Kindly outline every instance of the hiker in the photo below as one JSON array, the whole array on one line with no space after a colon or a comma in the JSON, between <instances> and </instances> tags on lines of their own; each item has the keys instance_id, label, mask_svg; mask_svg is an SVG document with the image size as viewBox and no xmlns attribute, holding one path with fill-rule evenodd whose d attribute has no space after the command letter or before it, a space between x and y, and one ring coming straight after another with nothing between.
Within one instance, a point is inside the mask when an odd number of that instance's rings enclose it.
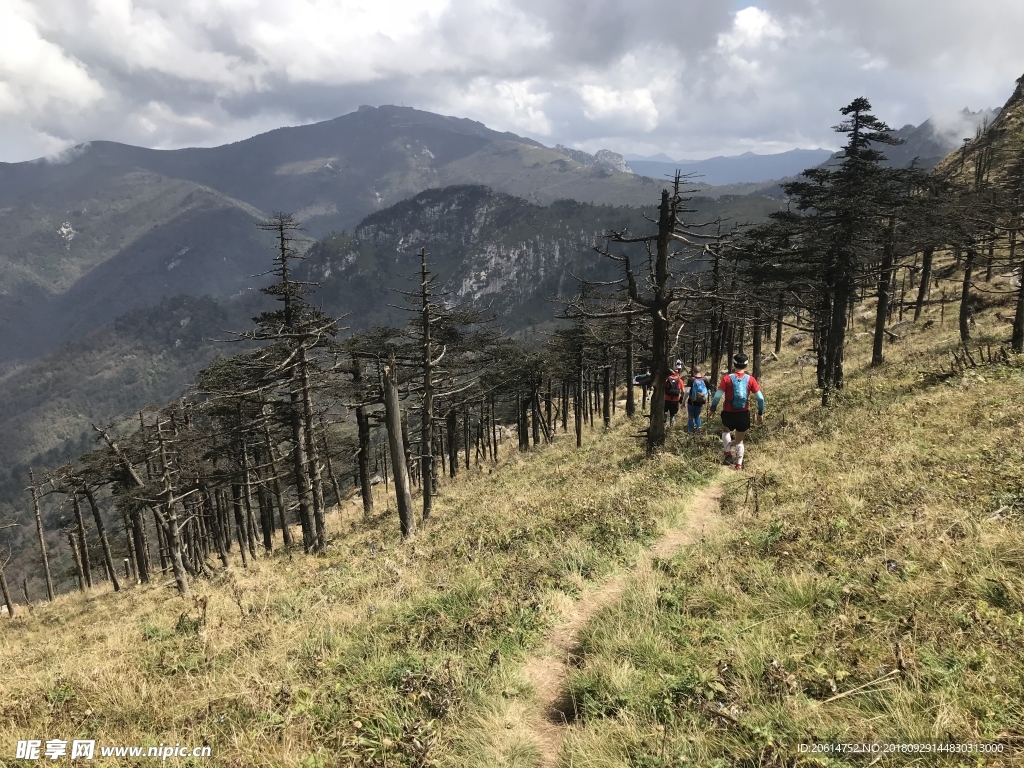
<instances>
[{"instance_id":1,"label":"hiker","mask_svg":"<svg viewBox=\"0 0 1024 768\"><path fill-rule=\"evenodd\" d=\"M702 374L701 366L697 366L692 369L691 375L687 383L687 409L688 415L687 430L691 435L696 431L700 431L703 427L701 418L702 412L708 400L709 392Z\"/></svg>"},{"instance_id":2,"label":"hiker","mask_svg":"<svg viewBox=\"0 0 1024 768\"><path fill-rule=\"evenodd\" d=\"M633 383L636 386L640 386L642 390L642 401L641 410L646 409L650 386L653 377L649 369L645 367L642 372L634 376Z\"/></svg>"},{"instance_id":3,"label":"hiker","mask_svg":"<svg viewBox=\"0 0 1024 768\"><path fill-rule=\"evenodd\" d=\"M684 383L681 374L682 364L678 361L676 366L667 379L665 383L665 411L669 421L669 427L674 426L675 418L677 414L684 387Z\"/></svg>"},{"instance_id":4,"label":"hiker","mask_svg":"<svg viewBox=\"0 0 1024 768\"><path fill-rule=\"evenodd\" d=\"M762 423L765 403L759 384L754 377L746 373L748 358L744 353L737 353L733 358L734 372L724 376L719 384L711 403L710 416L713 417L720 401L724 399L722 417L723 431L722 435L723 465L732 464L736 470L741 470L744 456L744 437L750 426L749 396L756 396L758 407L757 422Z\"/></svg>"}]
</instances>

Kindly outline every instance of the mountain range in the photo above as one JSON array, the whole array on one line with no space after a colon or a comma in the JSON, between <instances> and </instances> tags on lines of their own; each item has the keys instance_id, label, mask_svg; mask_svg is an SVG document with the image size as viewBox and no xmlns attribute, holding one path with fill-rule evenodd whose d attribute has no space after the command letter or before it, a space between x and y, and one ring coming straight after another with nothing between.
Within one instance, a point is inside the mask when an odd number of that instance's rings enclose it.
<instances>
[{"instance_id":1,"label":"mountain range","mask_svg":"<svg viewBox=\"0 0 1024 768\"><path fill-rule=\"evenodd\" d=\"M660 186L657 181L600 165L588 165L527 138L491 130L479 123L397 106L362 109L324 123L275 130L234 144L214 148L160 151L101 141L83 145L54 158L0 166L0 362L34 357L106 324L125 311L153 305L178 293L227 297L252 288L246 277L262 269L264 250L250 221L273 211L290 211L303 222L311 239L353 228L365 216L426 189L459 184L479 184L541 204L564 198L603 204L643 205L656 200Z\"/></svg>"},{"instance_id":2,"label":"mountain range","mask_svg":"<svg viewBox=\"0 0 1024 768\"><path fill-rule=\"evenodd\" d=\"M798 176L803 170L820 165L835 157L835 153L825 149L795 149L786 152L771 154L757 154L749 152L734 156L718 156L702 160L674 159L663 153L650 156L624 155L625 162L633 173L660 179L672 176L678 168L694 181L711 185L759 184ZM943 158L960 147L964 139L973 137L977 130L994 120L1000 109L987 109L974 112L966 109L940 122L930 119L919 125L908 124L894 131L893 135L905 143L884 148L888 164L904 168L915 160L920 167L931 169Z\"/></svg>"},{"instance_id":3,"label":"mountain range","mask_svg":"<svg viewBox=\"0 0 1024 768\"><path fill-rule=\"evenodd\" d=\"M472 304L498 317L497 326L511 332L552 320L560 309L556 299L574 294L577 277L606 281L617 276L615 264L594 254L591 248L609 228L643 231L654 209L593 204L564 200L544 206L479 185L465 185L425 191L368 216L349 232L334 233L311 244L298 276L320 284L312 299L351 328L368 328L378 324L404 324L409 317L391 305L401 304L392 288L409 289L408 277L418 270L420 248L428 248L437 291L453 302ZM6 396L0 404L0 468L0 519L4 500L19 497L29 464L51 465L79 454L92 438L90 424L108 421L152 402L164 402L185 393L200 368L234 348L216 341L250 325L250 319L269 302L257 289L273 255L273 239L249 222L249 241L255 243L250 272L241 278L247 289L227 298L172 296L122 314L112 322L31 361L9 363L0 378ZM761 219L784 203L776 198L750 197L693 200L694 217L704 220L733 216L747 220Z\"/></svg>"},{"instance_id":4,"label":"mountain range","mask_svg":"<svg viewBox=\"0 0 1024 768\"><path fill-rule=\"evenodd\" d=\"M548 320L558 311L549 299L573 290L573 276L607 279L609 267L589 251L599 235L610 227L641 229L666 180L639 174L621 155L605 150L592 155L560 145L552 149L526 138L490 130L479 123L398 107L366 108L325 123L278 130L220 148L160 151L98 141L45 160L0 166L0 376L6 394L0 410L0 501L20 496L27 465L50 465L78 453L90 442L89 425L183 393L200 368L228 349L212 340L246 325L265 299L258 291L274 249L253 223L276 209L293 212L305 225L308 242L306 274L323 284L315 299L350 326L403 322L391 294L415 268L419 247L427 247L442 290L456 299L488 307L510 331ZM756 221L784 204L770 184L747 185L759 194L736 195L721 186L692 201L698 218ZM905 127L907 153L924 154L934 129ZM794 150L784 161L805 167L819 157ZM718 161L778 163L780 156L749 156Z\"/></svg>"},{"instance_id":5,"label":"mountain range","mask_svg":"<svg viewBox=\"0 0 1024 768\"><path fill-rule=\"evenodd\" d=\"M808 168L823 163L832 155L831 151L823 149L795 149L782 153L762 155L749 152L736 156L722 156L701 160L672 160L663 154L646 159L627 159L628 167L637 174L661 179L671 177L678 168L695 181L713 185L720 185L761 182L793 176Z\"/></svg>"}]
</instances>

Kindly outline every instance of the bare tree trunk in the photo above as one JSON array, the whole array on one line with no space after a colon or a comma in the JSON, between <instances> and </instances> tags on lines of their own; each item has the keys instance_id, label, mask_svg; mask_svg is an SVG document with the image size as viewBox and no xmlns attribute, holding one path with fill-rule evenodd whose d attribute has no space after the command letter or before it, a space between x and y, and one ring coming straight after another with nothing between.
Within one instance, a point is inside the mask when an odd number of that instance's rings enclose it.
<instances>
[{"instance_id":1,"label":"bare tree trunk","mask_svg":"<svg viewBox=\"0 0 1024 768\"><path fill-rule=\"evenodd\" d=\"M489 399L490 438L492 441L492 459L495 464L499 459L499 451L498 428L495 415L495 398L492 393Z\"/></svg>"},{"instance_id":2,"label":"bare tree trunk","mask_svg":"<svg viewBox=\"0 0 1024 768\"><path fill-rule=\"evenodd\" d=\"M336 505L340 508L343 501L338 480L333 468L332 460L330 454L330 447L327 436L327 427L322 414L320 420L323 442L324 455L329 478L336 498Z\"/></svg>"},{"instance_id":3,"label":"bare tree trunk","mask_svg":"<svg viewBox=\"0 0 1024 768\"><path fill-rule=\"evenodd\" d=\"M554 431L557 427L554 423L552 394L551 389L551 380L548 379L544 397L544 408L545 438L547 442L551 442L551 437Z\"/></svg>"},{"instance_id":4,"label":"bare tree trunk","mask_svg":"<svg viewBox=\"0 0 1024 768\"><path fill-rule=\"evenodd\" d=\"M243 474L243 479L242 488L243 492L245 531L245 541L249 551L252 561L257 560L255 539L256 535L256 527L253 507L252 488L248 472L246 470Z\"/></svg>"},{"instance_id":5,"label":"bare tree trunk","mask_svg":"<svg viewBox=\"0 0 1024 768\"><path fill-rule=\"evenodd\" d=\"M435 458L435 466L440 459L440 475L443 476L448 471L446 458L447 442L445 432L440 425L437 425L434 431L433 449Z\"/></svg>"},{"instance_id":6,"label":"bare tree trunk","mask_svg":"<svg viewBox=\"0 0 1024 768\"><path fill-rule=\"evenodd\" d=\"M72 504L76 519L79 544L79 548L81 553L82 566L85 578L85 586L91 589L93 585L92 581L91 566L86 535L85 524L80 501L78 494L74 489L71 493Z\"/></svg>"},{"instance_id":7,"label":"bare tree trunk","mask_svg":"<svg viewBox=\"0 0 1024 768\"><path fill-rule=\"evenodd\" d=\"M970 338L970 330L969 326L970 316L970 291L972 274L976 259L976 252L973 248L969 248L966 253L966 257L964 261L964 274L959 312L959 333L961 342L966 343Z\"/></svg>"},{"instance_id":8,"label":"bare tree trunk","mask_svg":"<svg viewBox=\"0 0 1024 768\"><path fill-rule=\"evenodd\" d=\"M215 545L220 559L224 568L229 568L229 563L227 553L224 542L223 533L220 521L216 519L216 509L215 505L211 503L211 495L207 488L205 479L199 479L199 490L202 507L208 520L208 528L212 530Z\"/></svg>"},{"instance_id":9,"label":"bare tree trunk","mask_svg":"<svg viewBox=\"0 0 1024 768\"><path fill-rule=\"evenodd\" d=\"M299 352L299 369L302 392L302 404L306 443L307 460L309 468L310 489L316 544L315 553L324 553L326 545L326 530L322 483L318 452L315 439L311 382L309 375L309 365L304 346Z\"/></svg>"},{"instance_id":10,"label":"bare tree trunk","mask_svg":"<svg viewBox=\"0 0 1024 768\"><path fill-rule=\"evenodd\" d=\"M137 564L139 568L139 579L141 583L149 583L152 571L152 562L149 555L149 547L145 527L144 508L135 508L129 513L132 525L132 531L138 557ZM94 516L98 507L93 506ZM87 488L87 498L89 493ZM89 503L92 504L92 498Z\"/></svg>"},{"instance_id":11,"label":"bare tree trunk","mask_svg":"<svg viewBox=\"0 0 1024 768\"><path fill-rule=\"evenodd\" d=\"M576 391L574 401L574 413L576 440L577 449L582 446L582 431L584 411L585 406L583 401L584 390L583 355L581 351L578 361Z\"/></svg>"},{"instance_id":12,"label":"bare tree trunk","mask_svg":"<svg viewBox=\"0 0 1024 768\"><path fill-rule=\"evenodd\" d=\"M290 417L293 446L292 450L293 470L295 476L299 507L299 516L303 537L304 551L308 554L318 551L319 546L313 524L313 492L308 471L309 465L307 460L305 431L303 423L301 396L299 392L293 390L290 395L291 403Z\"/></svg>"},{"instance_id":13,"label":"bare tree trunk","mask_svg":"<svg viewBox=\"0 0 1024 768\"><path fill-rule=\"evenodd\" d=\"M402 419L398 389L395 377L395 364L393 359L390 364L383 366L383 375L386 424L395 485L401 533L404 540L415 533L416 523L413 510L408 469L402 432ZM429 485L429 478L424 478L424 489Z\"/></svg>"},{"instance_id":14,"label":"bare tree trunk","mask_svg":"<svg viewBox=\"0 0 1024 768\"><path fill-rule=\"evenodd\" d=\"M1020 285L1017 294L1015 314L1011 343L1011 347L1014 352L1020 353L1024 352L1024 263L1017 264L1016 260L1017 238L1017 230L1011 230L1009 237L1009 263L1017 266Z\"/></svg>"},{"instance_id":15,"label":"bare tree trunk","mask_svg":"<svg viewBox=\"0 0 1024 768\"><path fill-rule=\"evenodd\" d=\"M162 435L161 425L158 418L156 426L159 444L161 465L163 469L164 501L165 505L165 519L159 521L164 527L167 540L171 564L177 588L181 595L186 596L190 595L190 589L184 563L182 559L179 524L169 472L169 465L165 442ZM117 578L111 563L111 579Z\"/></svg>"},{"instance_id":16,"label":"bare tree trunk","mask_svg":"<svg viewBox=\"0 0 1024 768\"><path fill-rule=\"evenodd\" d=\"M626 322L626 339L625 362L626 390L626 414L627 418L631 419L635 417L636 410L635 406L634 379L634 350L633 327L633 318L627 315Z\"/></svg>"},{"instance_id":17,"label":"bare tree trunk","mask_svg":"<svg viewBox=\"0 0 1024 768\"><path fill-rule=\"evenodd\" d=\"M458 458L457 415L453 406L445 415L445 424L448 458L448 473L451 478L456 478L458 470ZM467 447L467 457L468 455L468 445Z\"/></svg>"},{"instance_id":18,"label":"bare tree trunk","mask_svg":"<svg viewBox=\"0 0 1024 768\"><path fill-rule=\"evenodd\" d=\"M157 546L161 567L161 572L166 574L170 566L167 558L167 552L168 552L163 529L159 521L159 513L157 507L153 506L151 509L153 513L154 523L154 529L156 536Z\"/></svg>"},{"instance_id":19,"label":"bare tree trunk","mask_svg":"<svg viewBox=\"0 0 1024 768\"><path fill-rule=\"evenodd\" d=\"M611 381L610 394L612 415L617 414L617 395L618 373L618 361L613 355L611 365Z\"/></svg>"},{"instance_id":20,"label":"bare tree trunk","mask_svg":"<svg viewBox=\"0 0 1024 768\"><path fill-rule=\"evenodd\" d=\"M464 450L465 448L464 467L468 472L470 469L470 444L472 439L471 420L471 412L469 404L464 404L463 418Z\"/></svg>"},{"instance_id":21,"label":"bare tree trunk","mask_svg":"<svg viewBox=\"0 0 1024 768\"><path fill-rule=\"evenodd\" d=\"M653 389L651 397L650 420L647 436L647 454L655 453L664 446L666 436L665 409L665 385L669 372L669 354L672 341L670 337L669 296L669 256L675 222L675 202L670 203L668 190L663 190L659 214L658 233L654 267L654 297L649 307L652 329L652 367Z\"/></svg>"},{"instance_id":22,"label":"bare tree trunk","mask_svg":"<svg viewBox=\"0 0 1024 768\"><path fill-rule=\"evenodd\" d=\"M760 382L762 374L762 344L763 340L762 313L760 305L756 305L754 312L754 317L752 331L752 343L753 375L756 380Z\"/></svg>"},{"instance_id":23,"label":"bare tree trunk","mask_svg":"<svg viewBox=\"0 0 1024 768\"><path fill-rule=\"evenodd\" d=\"M427 253L424 247L421 251L421 344L423 388L421 415L421 447L420 467L423 478L422 516L424 520L428 519L432 510L433 493L434 489L431 481L434 476L434 455L432 447L433 429L433 353L431 335L430 275L427 264Z\"/></svg>"},{"instance_id":24,"label":"bare tree trunk","mask_svg":"<svg viewBox=\"0 0 1024 768\"><path fill-rule=\"evenodd\" d=\"M38 492L34 479L34 472L30 467L29 471L30 481L30 489L36 522L38 537L40 545L41 557L45 578L46 587L49 601L53 601L54 597L54 587L49 566L47 549L45 540L40 508Z\"/></svg>"},{"instance_id":25,"label":"bare tree trunk","mask_svg":"<svg viewBox=\"0 0 1024 768\"><path fill-rule=\"evenodd\" d=\"M292 546L293 541L287 517L287 506L280 480L279 471L267 418L264 414L262 426L264 441L264 448L267 453L271 471L273 476L273 486L282 532L283 542L286 547Z\"/></svg>"},{"instance_id":26,"label":"bare tree trunk","mask_svg":"<svg viewBox=\"0 0 1024 768\"><path fill-rule=\"evenodd\" d=\"M535 381L532 386L532 393L530 399L530 412L531 418L533 443L534 447L538 446L540 442L540 435L541 417L539 397L539 382Z\"/></svg>"},{"instance_id":27,"label":"bare tree trunk","mask_svg":"<svg viewBox=\"0 0 1024 768\"><path fill-rule=\"evenodd\" d=\"M116 593L121 591L121 585L117 577L117 573L114 569L114 557L111 553L111 544L106 538L106 529L103 525L103 519L99 512L99 506L96 502L96 498L88 485L82 485L82 492L92 511L92 518L96 524L96 532L99 536L99 545L103 555L103 562L108 570L115 575L110 581Z\"/></svg>"},{"instance_id":28,"label":"bare tree trunk","mask_svg":"<svg viewBox=\"0 0 1024 768\"><path fill-rule=\"evenodd\" d=\"M602 385L603 389L602 398L602 415L605 429L610 428L611 415L611 401L612 395L611 378L612 374L610 362L606 359L603 369L603 378Z\"/></svg>"},{"instance_id":29,"label":"bare tree trunk","mask_svg":"<svg viewBox=\"0 0 1024 768\"><path fill-rule=\"evenodd\" d=\"M410 472L410 479L412 482L412 476L414 463L411 451L412 444L409 433L408 420L408 412L403 417L401 427L402 444L404 449L404 455L407 472ZM420 448L421 452L425 451L429 452L433 450L432 443L432 434L426 445ZM424 482L430 482L430 476L420 479ZM414 464L419 465L418 460ZM396 381L396 390L397 388L397 379ZM411 483L410 485L410 494L411 492Z\"/></svg>"},{"instance_id":30,"label":"bare tree trunk","mask_svg":"<svg viewBox=\"0 0 1024 768\"><path fill-rule=\"evenodd\" d=\"M274 509L269 492L259 470L252 469L256 476L256 490L257 500L260 512L260 527L263 538L264 551L269 554L273 549L274 517ZM258 450L255 454L256 460L256 466L262 466Z\"/></svg>"},{"instance_id":31,"label":"bare tree trunk","mask_svg":"<svg viewBox=\"0 0 1024 768\"><path fill-rule=\"evenodd\" d=\"M895 260L895 245L894 240L895 218L890 216L883 251L883 257L879 272L877 286L877 301L871 367L882 365L884 358L883 352L886 321L894 272Z\"/></svg>"},{"instance_id":32,"label":"bare tree trunk","mask_svg":"<svg viewBox=\"0 0 1024 768\"><path fill-rule=\"evenodd\" d=\"M365 518L371 516L374 511L374 504L370 479L369 459L370 447L370 433L369 420L364 408L361 404L356 409L356 415L359 447L357 456L359 480L362 498L363 509Z\"/></svg>"},{"instance_id":33,"label":"bare tree trunk","mask_svg":"<svg viewBox=\"0 0 1024 768\"><path fill-rule=\"evenodd\" d=\"M85 593L87 589L86 584L86 577L83 568L82 560L77 541L74 533L69 531L67 535L70 548L72 552L76 568L76 573L81 593Z\"/></svg>"},{"instance_id":34,"label":"bare tree trunk","mask_svg":"<svg viewBox=\"0 0 1024 768\"><path fill-rule=\"evenodd\" d=\"M130 520L126 509L122 506L120 509L122 522L126 539L127 549L129 556L129 563L131 567L131 572L129 576L130 581L133 577L136 584L140 583L139 570L139 556L134 538Z\"/></svg>"},{"instance_id":35,"label":"bare tree trunk","mask_svg":"<svg viewBox=\"0 0 1024 768\"><path fill-rule=\"evenodd\" d=\"M822 396L822 405L829 408L835 404L838 394L844 384L844 351L850 304L855 294L852 279L845 268L840 267L841 271L834 290L830 316L830 323L825 340L825 378Z\"/></svg>"},{"instance_id":36,"label":"bare tree trunk","mask_svg":"<svg viewBox=\"0 0 1024 768\"><path fill-rule=\"evenodd\" d=\"M243 493L241 485L237 483L232 483L232 505L234 510L235 526L235 531L243 567L248 569L247 542L245 516L243 509Z\"/></svg>"},{"instance_id":37,"label":"bare tree trunk","mask_svg":"<svg viewBox=\"0 0 1024 768\"><path fill-rule=\"evenodd\" d=\"M242 466L243 484L246 519L246 542L252 559L256 561L256 547L255 543L256 531L255 519L253 509L251 474L247 443L243 438L242 443Z\"/></svg>"},{"instance_id":38,"label":"bare tree trunk","mask_svg":"<svg viewBox=\"0 0 1024 768\"><path fill-rule=\"evenodd\" d=\"M774 350L777 356L781 352L783 336L784 314L784 301L782 293L780 291L778 303L776 322L776 328L774 344L775 344Z\"/></svg>"},{"instance_id":39,"label":"bare tree trunk","mask_svg":"<svg viewBox=\"0 0 1024 768\"><path fill-rule=\"evenodd\" d=\"M0 592L1 592L8 611L9 618L15 618L16 614L15 604L11 598L5 574L2 568L0 571Z\"/></svg>"}]
</instances>

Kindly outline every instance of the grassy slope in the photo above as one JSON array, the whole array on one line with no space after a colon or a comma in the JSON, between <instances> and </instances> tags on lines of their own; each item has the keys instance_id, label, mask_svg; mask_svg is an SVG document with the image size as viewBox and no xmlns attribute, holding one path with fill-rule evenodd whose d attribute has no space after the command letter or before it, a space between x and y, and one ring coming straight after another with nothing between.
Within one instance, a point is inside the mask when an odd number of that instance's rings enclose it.
<instances>
[{"instance_id":1,"label":"grassy slope","mask_svg":"<svg viewBox=\"0 0 1024 768\"><path fill-rule=\"evenodd\" d=\"M65 596L1 627L0 663L7 672L0 698L0 761L12 754L17 738L93 736L105 743L211 743L216 765L466 765L456 753L472 750L477 766L500 764L498 754L530 756L537 752L526 735L487 741L472 724L505 698L527 703L531 695L515 663L558 615L558 607L586 581L628 565L694 486L716 470L709 461L670 456L643 465L624 457L634 453L629 427L621 426L604 439L598 431L578 453L567 439L525 460L513 455L499 470L476 470L447 486L429 526L410 544L398 547L396 516L392 511L363 522L354 505L328 519L336 537L327 556L319 561L283 553L195 588L209 600L206 611L158 586L134 588L124 595Z\"/></svg>"},{"instance_id":2,"label":"grassy slope","mask_svg":"<svg viewBox=\"0 0 1024 768\"><path fill-rule=\"evenodd\" d=\"M657 767L691 764L706 766L857 765L937 765L1008 765L1024 757L1024 665L1020 651L1024 633L1024 472L1019 437L1024 379L1020 360L940 382L921 373L947 367L956 327L947 317L946 326L914 331L888 350L885 366L870 370L870 339L862 331L848 350L849 372L843 403L833 414L823 412L794 360L804 350L788 348L766 377L771 419L751 438L745 475L727 478L724 512L730 533L681 553L632 587L620 603L597 617L581 639L581 665L569 684L577 715L560 765ZM1000 738L1017 741L1001 758L928 756L800 757L794 745L813 742L990 742ZM1008 325L980 316L977 340L1005 344Z\"/></svg>"},{"instance_id":3,"label":"grassy slope","mask_svg":"<svg viewBox=\"0 0 1024 768\"><path fill-rule=\"evenodd\" d=\"M985 741L1022 735L1024 605L1021 450L1016 444L1024 379L1017 365L995 367L937 384L920 372L941 368L954 344L954 325L917 331L889 349L885 367L869 371L867 338L850 345L848 387L842 407L825 415L795 361L804 349L788 347L765 376L771 411L768 427L752 436L745 476L728 475L723 534L637 576L621 601L599 614L581 635L579 666L566 691L578 714L565 742L562 766L789 765L867 765L871 760L799 757L792 746L810 741ZM528 725L534 701L519 664L585 582L630 566L661 525L680 512L691 489L717 475L714 440L694 444L678 435L668 455L641 462L626 425L603 437L597 432L578 453L567 440L525 459L515 456L496 471L476 471L446 487L434 520L410 545L396 546L393 512L362 522L352 505L328 523L339 535L322 561L281 554L195 588L210 601L205 611L160 587L136 588L123 595L67 596L1 627L0 662L9 672L0 696L0 761L11 755L16 738L93 736L105 743L210 742L216 765L536 766L539 751ZM981 316L978 337L1003 338L994 316ZM918 766L943 764L935 755L917 759ZM1012 764L956 758L951 764ZM874 764L910 765L904 756Z\"/></svg>"}]
</instances>

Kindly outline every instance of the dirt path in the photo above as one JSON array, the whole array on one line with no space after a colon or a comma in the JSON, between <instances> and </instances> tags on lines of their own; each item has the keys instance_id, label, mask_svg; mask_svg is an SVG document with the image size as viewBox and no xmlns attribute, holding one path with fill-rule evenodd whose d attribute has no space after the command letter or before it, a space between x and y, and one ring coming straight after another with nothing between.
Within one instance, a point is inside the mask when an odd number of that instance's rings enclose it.
<instances>
[{"instance_id":1,"label":"dirt path","mask_svg":"<svg viewBox=\"0 0 1024 768\"><path fill-rule=\"evenodd\" d=\"M541 751L541 768L552 768L556 766L567 727L567 708L561 698L577 646L579 632L602 608L612 603L622 595L632 574L628 572L616 575L585 591L559 623L550 629L541 648L524 664L524 673L536 693L538 711L531 728ZM722 492L721 480L700 491L688 502L685 518L677 527L668 530L647 552L637 568L649 567L652 559L669 557L681 547L692 542L715 527L721 519L717 514Z\"/></svg>"}]
</instances>

